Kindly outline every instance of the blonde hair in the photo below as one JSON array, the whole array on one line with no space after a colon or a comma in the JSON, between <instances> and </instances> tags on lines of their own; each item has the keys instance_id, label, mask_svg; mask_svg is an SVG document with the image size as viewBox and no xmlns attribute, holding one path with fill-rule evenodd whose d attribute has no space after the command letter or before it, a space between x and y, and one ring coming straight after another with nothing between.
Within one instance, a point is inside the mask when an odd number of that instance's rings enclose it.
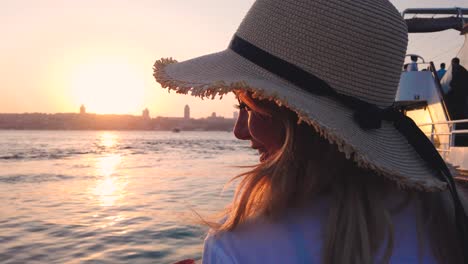
<instances>
[{"instance_id":1,"label":"blonde hair","mask_svg":"<svg viewBox=\"0 0 468 264\"><path fill-rule=\"evenodd\" d=\"M285 139L282 148L266 161L255 166L250 170L234 178L240 180L233 201L223 214L224 223L214 227L217 232L234 230L249 219L260 216L274 221L293 208L303 208L313 199L326 193L331 196L330 210L325 231L322 256L324 263L375 263L377 250L386 242L383 258L384 263L389 262L394 244L393 229L391 215L398 211L398 208L389 208L384 203L388 194L397 189L395 184L366 170L359 168L334 146L319 136L311 127L304 123L298 124L296 115L291 111L283 107L272 107L266 109L264 103L258 102L245 93L236 94L253 110L281 120L285 129ZM447 216L450 211L441 198L441 194L427 194L405 191L401 191L408 196L405 203L401 204L400 209L407 205L410 200L419 204L418 221L419 234L427 233L423 230L429 230L432 251L440 263L458 263L461 259L461 253L456 243L455 226ZM423 239L420 239L420 248L422 248Z\"/></svg>"}]
</instances>

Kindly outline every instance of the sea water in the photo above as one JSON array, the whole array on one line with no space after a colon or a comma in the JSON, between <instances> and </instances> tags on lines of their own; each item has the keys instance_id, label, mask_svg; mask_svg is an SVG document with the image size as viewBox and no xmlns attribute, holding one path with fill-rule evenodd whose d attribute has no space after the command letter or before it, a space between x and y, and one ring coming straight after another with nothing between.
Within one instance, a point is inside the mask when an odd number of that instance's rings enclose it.
<instances>
[{"instance_id":1,"label":"sea water","mask_svg":"<svg viewBox=\"0 0 468 264\"><path fill-rule=\"evenodd\" d=\"M249 142L239 141L229 132L184 132L179 133L147 131L143 132L93 131L0 131L0 263L170 263L187 258L200 259L207 227L196 223L196 213L208 217L224 208L232 198L234 186L224 186L230 179L244 170L237 166L252 165L259 161L255 151L249 148Z\"/></svg>"}]
</instances>

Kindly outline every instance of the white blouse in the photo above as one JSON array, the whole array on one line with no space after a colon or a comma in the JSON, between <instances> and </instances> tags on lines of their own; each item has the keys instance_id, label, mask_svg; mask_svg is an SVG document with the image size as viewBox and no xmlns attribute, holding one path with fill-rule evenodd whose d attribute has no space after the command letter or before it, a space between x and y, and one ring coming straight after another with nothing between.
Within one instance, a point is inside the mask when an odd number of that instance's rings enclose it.
<instances>
[{"instance_id":1,"label":"white blouse","mask_svg":"<svg viewBox=\"0 0 468 264\"><path fill-rule=\"evenodd\" d=\"M211 233L206 237L203 255L203 264L231 264L268 263L321 263L322 251L323 233L328 214L328 200L324 198L319 200L306 212L292 212L283 220L273 223L258 219L248 222L232 232L226 232L215 235ZM392 218L394 226L394 247L390 263L437 263L429 249L429 243L424 238L422 253L418 241L416 221L416 209L414 203L410 203L407 207L402 210ZM383 247L377 256L383 256Z\"/></svg>"}]
</instances>

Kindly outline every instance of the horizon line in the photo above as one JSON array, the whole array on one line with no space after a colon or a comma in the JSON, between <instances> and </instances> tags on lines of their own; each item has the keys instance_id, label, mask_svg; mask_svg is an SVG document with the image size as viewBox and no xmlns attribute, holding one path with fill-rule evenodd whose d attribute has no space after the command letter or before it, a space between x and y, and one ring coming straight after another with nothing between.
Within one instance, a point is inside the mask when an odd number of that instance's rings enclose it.
<instances>
[{"instance_id":1,"label":"horizon line","mask_svg":"<svg viewBox=\"0 0 468 264\"><path fill-rule=\"evenodd\" d=\"M106 114L98 113L91 113L85 112L87 113L67 112L57 112L53 113L43 112L0 112L0 115L24 115L33 114L54 115L58 114L89 115L99 115L106 116L104 115L123 116L143 117L143 115L142 114L138 115L127 113L129 114L109 113L104 113ZM216 115L216 116L197 117L189 117L189 119L194 119L213 118L216 118L235 119L234 117L230 117L220 116ZM151 118L180 118L184 119L186 117L182 116L163 116L159 115L154 117L148 116Z\"/></svg>"}]
</instances>

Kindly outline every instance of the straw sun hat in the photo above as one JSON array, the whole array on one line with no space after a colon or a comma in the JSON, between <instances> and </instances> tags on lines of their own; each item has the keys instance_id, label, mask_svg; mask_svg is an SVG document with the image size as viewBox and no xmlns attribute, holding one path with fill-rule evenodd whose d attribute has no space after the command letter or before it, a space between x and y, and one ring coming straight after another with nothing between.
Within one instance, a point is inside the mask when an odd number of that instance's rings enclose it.
<instances>
[{"instance_id":1,"label":"straw sun hat","mask_svg":"<svg viewBox=\"0 0 468 264\"><path fill-rule=\"evenodd\" d=\"M388 0L257 0L247 14L226 50L179 63L171 58L158 60L154 65L154 76L161 86L180 93L203 97L216 98L237 89L242 89L253 92L254 97L273 100L280 105L284 105L298 114L300 121L308 123L361 167L369 169L396 182L400 187L428 191L440 191L446 188L447 184L440 170L431 163L431 159L440 162L440 156L431 152L432 157L421 157L429 147L422 138L414 139L404 133L413 125L398 112L392 108L407 46L407 26L396 9ZM422 152L414 146L424 144Z\"/></svg>"}]
</instances>

